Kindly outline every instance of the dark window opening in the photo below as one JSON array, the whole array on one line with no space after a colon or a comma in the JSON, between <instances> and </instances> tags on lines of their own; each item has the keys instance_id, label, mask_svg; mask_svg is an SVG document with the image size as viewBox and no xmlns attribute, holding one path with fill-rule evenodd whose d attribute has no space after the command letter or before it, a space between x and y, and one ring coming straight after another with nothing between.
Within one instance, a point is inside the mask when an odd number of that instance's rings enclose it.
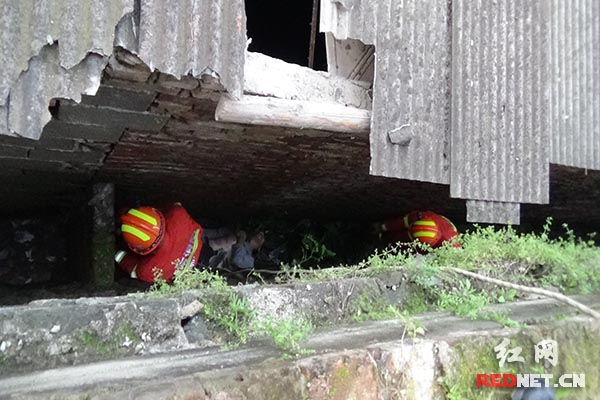
<instances>
[{"instance_id":1,"label":"dark window opening","mask_svg":"<svg viewBox=\"0 0 600 400\"><path fill-rule=\"evenodd\" d=\"M252 40L249 46L249 51L261 53L290 63L294 63L303 66L308 66L313 5L313 0L290 1L272 0L246 0L246 6L248 38ZM327 71L327 64L325 44L325 35L318 32L318 25L315 45L314 64L314 70Z\"/></svg>"}]
</instances>

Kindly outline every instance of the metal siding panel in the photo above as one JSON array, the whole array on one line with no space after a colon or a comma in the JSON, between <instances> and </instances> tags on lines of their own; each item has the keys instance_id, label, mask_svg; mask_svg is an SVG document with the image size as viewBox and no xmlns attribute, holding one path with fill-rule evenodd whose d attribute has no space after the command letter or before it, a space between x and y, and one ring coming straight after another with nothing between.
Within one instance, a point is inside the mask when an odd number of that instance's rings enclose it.
<instances>
[{"instance_id":1,"label":"metal siding panel","mask_svg":"<svg viewBox=\"0 0 600 400\"><path fill-rule=\"evenodd\" d=\"M495 202L487 201L469 200L466 202L467 212L467 221L470 222L489 223L510 224L516 225L520 224L520 203L513 203Z\"/></svg>"},{"instance_id":2,"label":"metal siding panel","mask_svg":"<svg viewBox=\"0 0 600 400\"><path fill-rule=\"evenodd\" d=\"M246 18L243 0L174 0L167 2L163 0L141 0L140 14L139 41L136 51L144 62L151 68L178 77L190 74L196 77L206 74L218 77L223 85L234 97L239 98L243 92L243 75L246 44Z\"/></svg>"},{"instance_id":3,"label":"metal siding panel","mask_svg":"<svg viewBox=\"0 0 600 400\"><path fill-rule=\"evenodd\" d=\"M47 108L51 98L58 97L80 99L81 93L93 94L98 87L102 69L107 63L103 57L112 54L115 26L124 15L133 11L133 2L129 0L103 0L82 2L78 0L26 0L20 1L0 0L0 6L3 12L0 17L0 61L3 67L0 71L0 135L17 135L38 139L44 124L51 118Z\"/></svg>"},{"instance_id":4,"label":"metal siding panel","mask_svg":"<svg viewBox=\"0 0 600 400\"><path fill-rule=\"evenodd\" d=\"M81 62L90 51L106 56L112 53L114 32L115 26L123 15L133 10L133 2L129 0L100 0L90 1L70 0L0 0L0 7L3 11L0 17L0 59L3 67L0 71L0 105L4 105L11 85L18 77L21 72L26 70L30 59L40 52L41 48L58 40L60 47L60 63L65 69L70 69Z\"/></svg>"},{"instance_id":5,"label":"metal siding panel","mask_svg":"<svg viewBox=\"0 0 600 400\"><path fill-rule=\"evenodd\" d=\"M338 39L342 40L350 38L359 40L366 44L375 44L377 33L379 7L388 0L321 0L320 32L331 32Z\"/></svg>"},{"instance_id":6,"label":"metal siding panel","mask_svg":"<svg viewBox=\"0 0 600 400\"><path fill-rule=\"evenodd\" d=\"M438 183L449 183L449 162L448 157L450 114L450 40L450 12L451 2L447 0L415 0L401 1L388 0L380 3L376 57L373 112L371 131L371 174ZM404 145L392 143L392 135L403 136L409 143Z\"/></svg>"},{"instance_id":7,"label":"metal siding panel","mask_svg":"<svg viewBox=\"0 0 600 400\"><path fill-rule=\"evenodd\" d=\"M596 0L581 0L573 1L551 0L551 23L552 41L551 45L552 67L552 147L551 162L564 165L592 169L600 169L600 3Z\"/></svg>"},{"instance_id":8,"label":"metal siding panel","mask_svg":"<svg viewBox=\"0 0 600 400\"><path fill-rule=\"evenodd\" d=\"M549 54L548 4L543 0L520 2L501 0L492 3L484 0L454 0L453 5L453 69L452 76L451 195L458 198L519 203L547 203L549 199L549 151L548 147L550 123L549 112Z\"/></svg>"},{"instance_id":9,"label":"metal siding panel","mask_svg":"<svg viewBox=\"0 0 600 400\"><path fill-rule=\"evenodd\" d=\"M107 62L107 58L91 53L80 63L71 69L65 69L60 65L58 45L44 47L39 54L31 59L28 70L23 73L13 85L10 97L10 111L8 115L8 125L11 132L18 132L21 136L34 139L38 139L44 127L51 120L51 115L47 108L51 98L70 98L80 102L82 93L92 95L96 92L100 84L100 78Z\"/></svg>"}]
</instances>

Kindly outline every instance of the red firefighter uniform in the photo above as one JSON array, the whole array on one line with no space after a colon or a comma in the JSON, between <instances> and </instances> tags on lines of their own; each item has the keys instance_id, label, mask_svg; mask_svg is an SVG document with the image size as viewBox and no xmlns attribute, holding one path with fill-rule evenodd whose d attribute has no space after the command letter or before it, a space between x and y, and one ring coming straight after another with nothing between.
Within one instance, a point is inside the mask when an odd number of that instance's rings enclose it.
<instances>
[{"instance_id":1,"label":"red firefighter uniform","mask_svg":"<svg viewBox=\"0 0 600 400\"><path fill-rule=\"evenodd\" d=\"M451 240L458 236L458 232L453 223L446 218L440 215L430 211L414 211L402 217L394 218L385 221L382 228L391 242L410 242L416 240L429 245L433 248L441 246L443 242ZM455 247L461 247L456 238L453 242Z\"/></svg>"},{"instance_id":2,"label":"red firefighter uniform","mask_svg":"<svg viewBox=\"0 0 600 400\"><path fill-rule=\"evenodd\" d=\"M199 254L202 248L202 227L192 219L185 209L179 204L175 204L163 213L151 207L143 207L131 210L121 217L123 237L133 252L118 252L115 258L119 266L132 277L151 283L155 282L155 277L159 275L168 282L172 279L177 269L194 267L198 260Z\"/></svg>"}]
</instances>

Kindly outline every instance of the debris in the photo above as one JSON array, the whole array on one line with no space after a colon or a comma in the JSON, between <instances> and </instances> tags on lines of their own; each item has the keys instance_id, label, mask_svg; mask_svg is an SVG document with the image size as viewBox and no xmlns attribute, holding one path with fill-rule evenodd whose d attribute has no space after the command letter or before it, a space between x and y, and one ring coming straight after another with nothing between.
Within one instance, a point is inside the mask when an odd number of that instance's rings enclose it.
<instances>
[{"instance_id":1,"label":"debris","mask_svg":"<svg viewBox=\"0 0 600 400\"><path fill-rule=\"evenodd\" d=\"M2 341L0 345L0 352L4 353L11 345L11 342L9 341Z\"/></svg>"},{"instance_id":2,"label":"debris","mask_svg":"<svg viewBox=\"0 0 600 400\"><path fill-rule=\"evenodd\" d=\"M145 346L144 343L139 343L135 348L135 354L140 354L145 350Z\"/></svg>"},{"instance_id":3,"label":"debris","mask_svg":"<svg viewBox=\"0 0 600 400\"><path fill-rule=\"evenodd\" d=\"M195 300L183 307L182 307L180 312L180 316L181 320L190 318L196 315L202 309L204 305L197 300Z\"/></svg>"},{"instance_id":4,"label":"debris","mask_svg":"<svg viewBox=\"0 0 600 400\"><path fill-rule=\"evenodd\" d=\"M50 329L50 333L54 334L58 333L61 329L61 326L59 325L55 325Z\"/></svg>"},{"instance_id":5,"label":"debris","mask_svg":"<svg viewBox=\"0 0 600 400\"><path fill-rule=\"evenodd\" d=\"M125 339L123 343L122 342L122 347L126 347L126 348L130 347L133 343L133 341L127 336L125 336Z\"/></svg>"}]
</instances>

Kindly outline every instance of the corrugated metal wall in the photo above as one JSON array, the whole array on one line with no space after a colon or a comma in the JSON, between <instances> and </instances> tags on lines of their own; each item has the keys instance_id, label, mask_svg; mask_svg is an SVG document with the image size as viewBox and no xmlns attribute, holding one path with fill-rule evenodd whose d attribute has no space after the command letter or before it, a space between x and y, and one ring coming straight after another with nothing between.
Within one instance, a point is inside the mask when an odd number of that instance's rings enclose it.
<instances>
[{"instance_id":1,"label":"corrugated metal wall","mask_svg":"<svg viewBox=\"0 0 600 400\"><path fill-rule=\"evenodd\" d=\"M508 202L545 203L549 202L549 143L550 139L549 96L549 32L548 27L549 9L547 0L532 0L524 2L509 0L488 1L484 0L453 0L452 109L452 135L451 196L460 198Z\"/></svg>"},{"instance_id":2,"label":"corrugated metal wall","mask_svg":"<svg viewBox=\"0 0 600 400\"><path fill-rule=\"evenodd\" d=\"M552 145L551 162L563 165L592 169L600 169L600 0L550 0L551 7L552 59Z\"/></svg>"},{"instance_id":3,"label":"corrugated metal wall","mask_svg":"<svg viewBox=\"0 0 600 400\"><path fill-rule=\"evenodd\" d=\"M374 44L376 39L378 19L378 7L386 4L388 0L321 0L320 21L320 28L321 32L332 32L336 38L341 40L350 38L360 40L365 44Z\"/></svg>"},{"instance_id":4,"label":"corrugated metal wall","mask_svg":"<svg viewBox=\"0 0 600 400\"><path fill-rule=\"evenodd\" d=\"M222 85L235 97L241 97L243 89L244 54L246 47L246 18L243 0L141 0L138 54L146 64L163 72L176 76L191 75L199 77L203 74L212 74L220 78Z\"/></svg>"},{"instance_id":5,"label":"corrugated metal wall","mask_svg":"<svg viewBox=\"0 0 600 400\"><path fill-rule=\"evenodd\" d=\"M321 31L332 32L337 39L353 38L375 45L377 56L371 141L371 174L451 184L451 196L466 199L469 219L490 222L519 222L519 203L547 203L549 199L549 162L600 170L600 2L596 0L534 0L523 2L508 0L452 0L452 14L447 9L449 1L416 1L322 0ZM444 64L448 67L452 63L452 89L446 89ZM448 101L451 101L452 119L445 117ZM452 15L452 32L445 24ZM448 145L448 131L452 137Z\"/></svg>"},{"instance_id":6,"label":"corrugated metal wall","mask_svg":"<svg viewBox=\"0 0 600 400\"><path fill-rule=\"evenodd\" d=\"M467 212L467 221L485 223L498 223L519 225L520 221L520 203L514 203L476 200L467 200L466 204Z\"/></svg>"},{"instance_id":7,"label":"corrugated metal wall","mask_svg":"<svg viewBox=\"0 0 600 400\"><path fill-rule=\"evenodd\" d=\"M404 1L386 0L379 3L378 30L376 44L376 56L373 109L371 127L371 174L438 183L449 183L450 66L451 46L450 0L408 0Z\"/></svg>"},{"instance_id":8,"label":"corrugated metal wall","mask_svg":"<svg viewBox=\"0 0 600 400\"><path fill-rule=\"evenodd\" d=\"M95 94L100 84L100 78L106 65L107 59L99 55L92 53L87 56L78 64L70 69L66 69L60 64L59 55L59 45L44 46L39 54L30 60L29 67L17 80L12 86L10 98L10 112L8 116L8 124L12 132L18 132L27 137L37 139L36 135L40 136L44 127L52 117L48 111L48 104L51 98L71 98L80 101L82 94Z\"/></svg>"},{"instance_id":9,"label":"corrugated metal wall","mask_svg":"<svg viewBox=\"0 0 600 400\"><path fill-rule=\"evenodd\" d=\"M246 42L246 20L243 0L96 0L92 1L70 0L0 0L0 5L3 12L0 16L0 60L3 67L0 71L0 135L17 135L35 139L39 138L43 127L50 119L48 108L50 100L56 96L80 101L81 93L94 94L98 88L102 72L116 44L136 54L153 69L179 77L190 74L196 77L206 74L218 79L235 98L241 96L243 89L243 73ZM115 41L115 28L119 25L118 36Z\"/></svg>"},{"instance_id":10,"label":"corrugated metal wall","mask_svg":"<svg viewBox=\"0 0 600 400\"><path fill-rule=\"evenodd\" d=\"M81 78L81 72L88 68L88 72L97 71L97 60L78 67L78 71L71 71L92 52L101 55L108 55L112 53L115 26L123 15L133 10L133 2L129 0L103 0L91 1L69 0L0 0L0 64L0 135L17 133L23 137L38 138L41 133L40 127L49 121L48 103L51 98L60 94L69 97L79 99L82 91L95 92L99 83L99 75L95 76L95 82L90 82L93 77ZM52 45L56 41L60 42L53 55L47 52L38 61L45 59L53 61L45 68L29 64L33 57L39 54L43 47ZM9 95L20 75L30 67L34 70L28 72L33 81L20 83L14 90L15 101L9 100ZM26 108L19 108L23 104L17 99L26 99ZM75 80L72 85L68 82L71 78ZM59 93L53 93L55 89L59 89ZM46 71L49 75L43 76Z\"/></svg>"}]
</instances>

